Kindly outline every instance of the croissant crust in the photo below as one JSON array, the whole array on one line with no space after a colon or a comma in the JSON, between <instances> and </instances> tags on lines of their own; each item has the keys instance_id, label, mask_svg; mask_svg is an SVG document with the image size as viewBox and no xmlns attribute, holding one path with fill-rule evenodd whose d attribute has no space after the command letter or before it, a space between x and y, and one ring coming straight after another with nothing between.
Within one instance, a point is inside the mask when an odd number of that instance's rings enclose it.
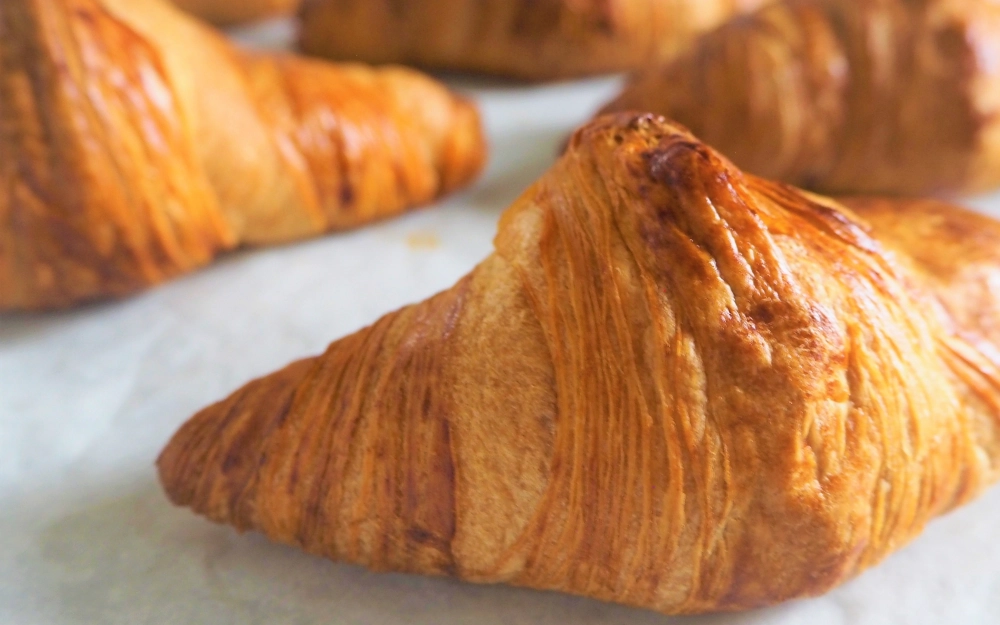
<instances>
[{"instance_id":1,"label":"croissant crust","mask_svg":"<svg viewBox=\"0 0 1000 625\"><path fill-rule=\"evenodd\" d=\"M695 35L716 26L730 16L760 6L764 0L308 0L302 8L301 46L308 52L339 59L359 59L375 63L398 62L429 67L494 74L534 80L560 78L637 69L649 63L662 62L680 51Z\"/></svg>"},{"instance_id":2,"label":"croissant crust","mask_svg":"<svg viewBox=\"0 0 1000 625\"><path fill-rule=\"evenodd\" d=\"M916 536L929 520L967 501L998 477L998 309L989 287L1000 265L1000 224L941 203L851 199L848 206L745 174L680 128L652 115L619 114L600 118L576 133L561 160L503 215L492 255L449 291L384 317L372 326L332 344L327 352L252 383L185 423L159 458L160 477L171 500L206 516L321 555L384 570L408 571L562 591L674 613L745 609L824 592L874 564Z\"/></svg>"},{"instance_id":3,"label":"croissant crust","mask_svg":"<svg viewBox=\"0 0 1000 625\"><path fill-rule=\"evenodd\" d=\"M994 60L1000 52L1000 4L981 0L800 0L769 4L751 16L733 20L699 40L665 67L643 70L603 112L634 110L653 111L675 119L751 173L831 193L914 195L983 191L1000 186L1000 66Z\"/></svg>"},{"instance_id":4,"label":"croissant crust","mask_svg":"<svg viewBox=\"0 0 1000 625\"><path fill-rule=\"evenodd\" d=\"M124 295L206 264L218 253L238 246L284 242L395 215L468 183L482 168L486 146L474 106L422 75L396 67L377 71L354 65L335 66L285 55L264 55L236 50L221 37L158 0L3 0L0 4L0 309L61 307L100 297Z\"/></svg>"}]
</instances>

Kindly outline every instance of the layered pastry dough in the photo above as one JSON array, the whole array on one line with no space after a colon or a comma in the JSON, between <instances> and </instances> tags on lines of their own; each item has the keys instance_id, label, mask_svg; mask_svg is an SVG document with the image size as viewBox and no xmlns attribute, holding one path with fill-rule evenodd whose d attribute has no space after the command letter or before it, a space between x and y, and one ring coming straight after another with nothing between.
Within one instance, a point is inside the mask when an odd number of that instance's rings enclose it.
<instances>
[{"instance_id":1,"label":"layered pastry dough","mask_svg":"<svg viewBox=\"0 0 1000 625\"><path fill-rule=\"evenodd\" d=\"M158 460L161 479L170 499L218 522L258 532L313 553L382 570L405 571L561 591L673 613L746 609L824 592L880 561L919 534L928 521L969 500L997 478L1000 447L1000 311L994 289L1000 267L1000 223L933 201L852 200L848 206L745 174L690 134L656 116L621 114L601 118L576 133L561 160L503 215L492 255L448 291L387 316L313 357L257 381L195 416L177 433Z\"/></svg>"},{"instance_id":2,"label":"layered pastry dough","mask_svg":"<svg viewBox=\"0 0 1000 625\"><path fill-rule=\"evenodd\" d=\"M989 0L795 0L772 4L749 17L732 21L700 39L672 63L640 73L605 111L633 110L658 112L680 122L749 172L826 192L916 195L983 191L1000 186L1000 13L1000 4Z\"/></svg>"},{"instance_id":3,"label":"layered pastry dough","mask_svg":"<svg viewBox=\"0 0 1000 625\"><path fill-rule=\"evenodd\" d=\"M204 265L220 252L237 246L284 242L395 215L469 182L482 168L486 147L475 107L422 75L403 69L378 70L240 51L210 30L158 0L3 0L0 4L0 309L60 307L99 297L123 295Z\"/></svg>"}]
</instances>

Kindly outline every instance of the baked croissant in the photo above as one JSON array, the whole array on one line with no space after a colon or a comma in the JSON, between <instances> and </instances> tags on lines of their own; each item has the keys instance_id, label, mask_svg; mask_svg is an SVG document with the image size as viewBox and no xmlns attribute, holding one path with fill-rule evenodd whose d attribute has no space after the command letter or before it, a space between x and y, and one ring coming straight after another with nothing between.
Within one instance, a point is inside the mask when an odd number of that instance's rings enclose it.
<instances>
[{"instance_id":1,"label":"baked croissant","mask_svg":"<svg viewBox=\"0 0 1000 625\"><path fill-rule=\"evenodd\" d=\"M905 203L876 200L852 202L858 215L829 200L744 174L690 134L656 116L604 116L576 133L562 159L502 216L493 254L453 288L332 344L327 352L256 381L183 425L158 460L161 480L171 500L208 517L321 555L378 569L456 576L474 582L500 582L571 593L674 613L745 609L824 592L879 561L917 535L929 520L967 501L997 478L1000 447L1000 305L992 287L1000 267L1000 223L929 200Z\"/></svg>"},{"instance_id":2,"label":"baked croissant","mask_svg":"<svg viewBox=\"0 0 1000 625\"><path fill-rule=\"evenodd\" d=\"M759 6L767 0L308 0L302 8L301 46L308 52L339 59L356 59L374 63L399 62L429 67L503 75L525 79L553 79L629 70L670 58L699 33L716 26L730 16Z\"/></svg>"},{"instance_id":3,"label":"baked croissant","mask_svg":"<svg viewBox=\"0 0 1000 625\"><path fill-rule=\"evenodd\" d=\"M669 65L639 74L604 111L642 110L658 112L679 121L742 167L758 175L832 193L923 195L950 192L977 192L1000 187L1000 66L994 61L1000 53L1000 4L989 0L791 0L767 6L751 16L732 21L700 39Z\"/></svg>"},{"instance_id":4,"label":"baked croissant","mask_svg":"<svg viewBox=\"0 0 1000 625\"><path fill-rule=\"evenodd\" d=\"M336 66L287 56L262 55L237 50L218 35L158 0L1 0L0 5L0 309L60 307L99 297L124 295L208 263L218 253L236 246L283 242L388 217L468 183L483 166L485 147L475 107L424 76L400 68L376 71L353 65Z\"/></svg>"},{"instance_id":5,"label":"baked croissant","mask_svg":"<svg viewBox=\"0 0 1000 625\"><path fill-rule=\"evenodd\" d=\"M171 0L177 5L184 10L216 24L225 26L255 21L277 16L293 14L303 0Z\"/></svg>"}]
</instances>

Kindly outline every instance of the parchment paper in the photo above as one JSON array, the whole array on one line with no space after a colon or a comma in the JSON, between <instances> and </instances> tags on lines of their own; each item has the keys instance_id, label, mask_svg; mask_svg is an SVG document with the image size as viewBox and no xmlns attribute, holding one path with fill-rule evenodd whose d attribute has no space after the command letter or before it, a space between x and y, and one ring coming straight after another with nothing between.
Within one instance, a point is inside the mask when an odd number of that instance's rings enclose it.
<instances>
[{"instance_id":1,"label":"parchment paper","mask_svg":"<svg viewBox=\"0 0 1000 625\"><path fill-rule=\"evenodd\" d=\"M329 342L376 320L380 315L448 287L489 253L498 214L549 166L566 134L613 93L619 82L609 79L535 87L451 80L481 102L492 141L492 165L473 189L427 210L367 229L285 247L232 254L208 269L133 298L56 315L0 315L0 624L251 624L552 624L882 624L999 623L1000 611L1000 489L930 526L925 535L882 565L828 596L752 613L679 619L562 595L409 576L377 574L323 560L221 527L169 505L156 483L153 461L171 434L189 415L257 376L324 349ZM244 42L281 47L290 35L289 24L275 23L238 34ZM1000 195L972 203L1000 216Z\"/></svg>"}]
</instances>

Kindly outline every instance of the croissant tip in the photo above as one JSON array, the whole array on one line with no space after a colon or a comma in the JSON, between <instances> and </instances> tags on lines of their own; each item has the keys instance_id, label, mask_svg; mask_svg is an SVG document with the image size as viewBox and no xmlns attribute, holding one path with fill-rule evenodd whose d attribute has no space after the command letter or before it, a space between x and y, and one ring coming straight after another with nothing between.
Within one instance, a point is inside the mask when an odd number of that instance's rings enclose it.
<instances>
[{"instance_id":1,"label":"croissant tip","mask_svg":"<svg viewBox=\"0 0 1000 625\"><path fill-rule=\"evenodd\" d=\"M242 530L256 526L255 477L266 458L265 447L269 432L289 414L296 389L313 362L310 358L293 364L278 372L251 382L223 401L206 408L187 421L174 435L159 456L156 462L160 482L170 501L179 506L187 507L217 522L232 524Z\"/></svg>"},{"instance_id":2,"label":"croissant tip","mask_svg":"<svg viewBox=\"0 0 1000 625\"><path fill-rule=\"evenodd\" d=\"M195 483L185 477L191 474L198 475L205 467L189 466L191 458L189 442L192 437L189 432L196 427L196 422L204 419L205 413L211 411L211 407L204 410L183 425L171 438L170 442L166 445L157 458L155 463L159 481L169 501L175 505L183 507L191 506L194 500L195 492Z\"/></svg>"}]
</instances>

